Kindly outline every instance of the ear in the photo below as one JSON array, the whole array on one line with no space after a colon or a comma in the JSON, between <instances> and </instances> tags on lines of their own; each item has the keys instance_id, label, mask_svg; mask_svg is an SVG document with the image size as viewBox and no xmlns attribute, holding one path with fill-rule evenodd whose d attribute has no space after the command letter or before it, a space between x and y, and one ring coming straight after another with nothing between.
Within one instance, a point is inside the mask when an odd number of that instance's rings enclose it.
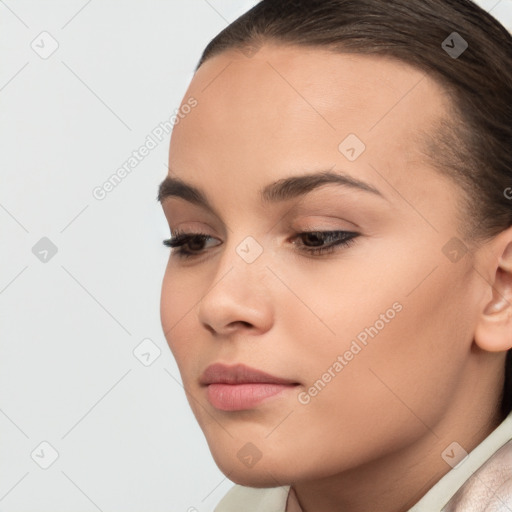
<instances>
[{"instance_id":1,"label":"ear","mask_svg":"<svg viewBox=\"0 0 512 512\"><path fill-rule=\"evenodd\" d=\"M512 347L512 226L495 237L484 249L487 255L484 265L480 272L487 282L487 296L477 322L475 333L475 342L482 349L492 352L506 351Z\"/></svg>"}]
</instances>

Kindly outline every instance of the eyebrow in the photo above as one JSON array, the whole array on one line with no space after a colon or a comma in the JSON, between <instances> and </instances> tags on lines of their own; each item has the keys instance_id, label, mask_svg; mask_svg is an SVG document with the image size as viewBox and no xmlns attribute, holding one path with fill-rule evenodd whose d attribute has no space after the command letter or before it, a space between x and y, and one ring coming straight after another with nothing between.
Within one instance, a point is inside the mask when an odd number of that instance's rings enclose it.
<instances>
[{"instance_id":1,"label":"eyebrow","mask_svg":"<svg viewBox=\"0 0 512 512\"><path fill-rule=\"evenodd\" d=\"M272 204L302 196L326 184L334 184L370 193L382 198L386 199L382 193L371 185L346 174L326 170L303 175L284 178L265 186L260 192L260 201L265 204ZM168 197L178 197L216 213L215 210L204 193L201 189L178 178L168 175L159 186L157 200L161 202Z\"/></svg>"}]
</instances>

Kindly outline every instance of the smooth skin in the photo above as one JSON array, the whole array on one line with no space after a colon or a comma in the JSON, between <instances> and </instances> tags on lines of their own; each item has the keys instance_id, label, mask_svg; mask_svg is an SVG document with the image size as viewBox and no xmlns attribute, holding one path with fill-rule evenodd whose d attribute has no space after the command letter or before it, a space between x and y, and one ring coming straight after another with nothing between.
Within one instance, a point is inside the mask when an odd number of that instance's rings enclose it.
<instances>
[{"instance_id":1,"label":"smooth skin","mask_svg":"<svg viewBox=\"0 0 512 512\"><path fill-rule=\"evenodd\" d=\"M253 56L229 49L205 62L194 75L183 101L192 96L199 102L173 129L168 173L200 188L214 207L212 212L180 197L167 197L161 202L171 230L209 234L208 241L187 246L200 253L184 260L171 250L163 282L161 300L162 327L177 363L189 402L219 469L235 483L255 487L293 485L286 511L323 512L406 511L451 468L441 455L454 440L469 453L502 421L497 409L503 384L505 351L512 347L512 228L452 261L442 250L453 237L462 237L457 205L463 194L458 185L429 166L421 151L419 135L445 113L450 101L439 85L426 74L397 60L373 55L344 54L274 43L265 45ZM245 411L221 411L211 405L198 381L205 368L214 362L242 363L301 384ZM259 190L275 180L329 169L359 179L379 190L383 196L330 183L291 200L269 204L261 202ZM403 307L306 406L298 401L298 392L306 392L348 348L357 336L397 302ZM359 232L351 244L324 255L307 255L313 241L296 233L326 230ZM356 134L367 148L351 163L337 147L350 134ZM250 235L263 250L251 264L243 259L236 248ZM236 453L249 442L262 457L250 468Z\"/></svg>"}]
</instances>

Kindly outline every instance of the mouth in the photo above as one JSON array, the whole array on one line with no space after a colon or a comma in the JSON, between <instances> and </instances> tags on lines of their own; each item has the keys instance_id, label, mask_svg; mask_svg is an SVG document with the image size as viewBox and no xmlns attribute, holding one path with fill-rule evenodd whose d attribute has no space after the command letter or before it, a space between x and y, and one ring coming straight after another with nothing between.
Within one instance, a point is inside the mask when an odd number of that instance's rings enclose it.
<instances>
[{"instance_id":1,"label":"mouth","mask_svg":"<svg viewBox=\"0 0 512 512\"><path fill-rule=\"evenodd\" d=\"M234 411L251 409L272 397L288 392L296 388L300 384L292 380L274 376L260 370L252 368L242 364L232 366L216 363L208 367L202 375L200 382L201 386L206 388L206 395L208 400L215 408L225 411Z\"/></svg>"},{"instance_id":2,"label":"mouth","mask_svg":"<svg viewBox=\"0 0 512 512\"><path fill-rule=\"evenodd\" d=\"M251 409L268 399L284 392L294 389L298 384L287 384L255 383L232 384L212 383L207 386L207 399L215 408L225 411L234 411Z\"/></svg>"}]
</instances>

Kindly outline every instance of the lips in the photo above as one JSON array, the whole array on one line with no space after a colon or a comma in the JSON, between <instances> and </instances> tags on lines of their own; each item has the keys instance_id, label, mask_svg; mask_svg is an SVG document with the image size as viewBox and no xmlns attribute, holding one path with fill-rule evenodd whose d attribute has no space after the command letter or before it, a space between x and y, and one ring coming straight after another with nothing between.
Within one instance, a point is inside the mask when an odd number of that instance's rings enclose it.
<instances>
[{"instance_id":1,"label":"lips","mask_svg":"<svg viewBox=\"0 0 512 512\"><path fill-rule=\"evenodd\" d=\"M300 383L295 381L283 378L277 377L257 369L252 368L243 364L237 364L232 366L228 366L221 363L216 363L207 367L201 376L200 383L203 387L212 384L239 384L258 383L288 385L295 385Z\"/></svg>"},{"instance_id":2,"label":"lips","mask_svg":"<svg viewBox=\"0 0 512 512\"><path fill-rule=\"evenodd\" d=\"M200 379L200 384L204 388L208 401L217 409L223 411L238 411L252 409L274 397L282 396L300 384L292 380L274 376L260 370L241 364L230 366L219 363L215 363L206 368Z\"/></svg>"}]
</instances>

